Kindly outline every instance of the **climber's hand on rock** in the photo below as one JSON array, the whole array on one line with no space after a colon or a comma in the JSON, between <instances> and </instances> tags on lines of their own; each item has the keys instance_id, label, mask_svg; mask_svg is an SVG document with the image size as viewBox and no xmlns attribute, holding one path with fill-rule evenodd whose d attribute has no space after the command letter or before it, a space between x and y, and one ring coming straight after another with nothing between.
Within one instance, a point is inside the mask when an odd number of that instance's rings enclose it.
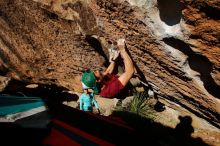
<instances>
[{"instance_id":1,"label":"climber's hand on rock","mask_svg":"<svg viewBox=\"0 0 220 146\"><path fill-rule=\"evenodd\" d=\"M119 49L120 50L124 50L125 48L125 39L118 39L117 44L117 45Z\"/></svg>"}]
</instances>

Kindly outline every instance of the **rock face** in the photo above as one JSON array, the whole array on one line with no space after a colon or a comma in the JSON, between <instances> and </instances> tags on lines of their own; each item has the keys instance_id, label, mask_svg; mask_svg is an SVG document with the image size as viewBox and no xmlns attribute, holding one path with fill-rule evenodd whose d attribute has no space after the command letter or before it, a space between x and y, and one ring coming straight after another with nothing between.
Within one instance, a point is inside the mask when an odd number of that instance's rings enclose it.
<instances>
[{"instance_id":1,"label":"rock face","mask_svg":"<svg viewBox=\"0 0 220 146\"><path fill-rule=\"evenodd\" d=\"M10 78L6 77L0 76L0 92L4 91L5 87L7 87L8 84L10 80Z\"/></svg>"},{"instance_id":2,"label":"rock face","mask_svg":"<svg viewBox=\"0 0 220 146\"><path fill-rule=\"evenodd\" d=\"M29 82L49 84L53 83L75 91L80 90L80 76L83 71L88 68L95 68L106 67L108 62L108 54L106 48L102 48L100 44L96 39L91 37L91 35L103 36L108 39L114 40L122 37L126 38L127 46L137 69L143 81L148 83L152 87L153 91L162 97L176 103L190 111L220 127L219 121L220 117L220 56L219 52L220 48L219 40L220 36L220 23L219 19L220 9L219 0L214 0L210 1L200 0L195 1L191 0L124 0L14 0L0 1L0 73L2 75Z\"/></svg>"}]
</instances>

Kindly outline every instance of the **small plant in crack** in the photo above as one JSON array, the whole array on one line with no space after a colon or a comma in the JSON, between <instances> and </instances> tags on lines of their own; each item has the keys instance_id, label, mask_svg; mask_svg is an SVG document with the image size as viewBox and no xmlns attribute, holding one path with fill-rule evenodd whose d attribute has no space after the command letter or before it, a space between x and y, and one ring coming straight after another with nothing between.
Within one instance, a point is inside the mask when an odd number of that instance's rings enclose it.
<instances>
[{"instance_id":1,"label":"small plant in crack","mask_svg":"<svg viewBox=\"0 0 220 146\"><path fill-rule=\"evenodd\" d=\"M145 91L143 92L135 92L133 100L125 107L119 107L117 110L125 111L128 112L139 115L139 116L153 120L157 119L156 118L156 111L154 110L152 101L150 97L149 97L147 92Z\"/></svg>"}]
</instances>

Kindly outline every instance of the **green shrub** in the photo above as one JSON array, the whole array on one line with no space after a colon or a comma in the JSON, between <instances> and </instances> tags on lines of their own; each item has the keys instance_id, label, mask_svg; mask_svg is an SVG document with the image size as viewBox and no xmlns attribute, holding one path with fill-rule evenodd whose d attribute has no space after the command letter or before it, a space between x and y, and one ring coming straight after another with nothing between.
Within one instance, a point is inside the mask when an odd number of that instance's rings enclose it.
<instances>
[{"instance_id":1,"label":"green shrub","mask_svg":"<svg viewBox=\"0 0 220 146\"><path fill-rule=\"evenodd\" d=\"M145 91L146 92L137 93L135 94L133 99L129 105L123 108L120 109L122 110L136 114L142 117L143 117L154 120L156 117L156 112L153 108L151 101L151 100L148 96L147 92Z\"/></svg>"}]
</instances>

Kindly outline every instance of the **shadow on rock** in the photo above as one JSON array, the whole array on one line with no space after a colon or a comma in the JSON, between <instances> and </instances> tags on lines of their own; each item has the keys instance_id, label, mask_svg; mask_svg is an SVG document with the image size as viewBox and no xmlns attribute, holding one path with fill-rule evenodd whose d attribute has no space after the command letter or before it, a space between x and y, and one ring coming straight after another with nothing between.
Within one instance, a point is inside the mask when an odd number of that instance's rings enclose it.
<instances>
[{"instance_id":1,"label":"shadow on rock","mask_svg":"<svg viewBox=\"0 0 220 146\"><path fill-rule=\"evenodd\" d=\"M200 138L194 138L190 135L194 132L192 125L191 126L192 121L191 117L188 116L184 117L179 117L180 121L180 122L174 129L153 121L153 120L149 119L139 116L139 115L124 111L114 111L113 116L119 117L123 120L130 126L136 130L137 130L138 135L136 141L141 143L145 142L149 145L156 146L209 146Z\"/></svg>"}]
</instances>

